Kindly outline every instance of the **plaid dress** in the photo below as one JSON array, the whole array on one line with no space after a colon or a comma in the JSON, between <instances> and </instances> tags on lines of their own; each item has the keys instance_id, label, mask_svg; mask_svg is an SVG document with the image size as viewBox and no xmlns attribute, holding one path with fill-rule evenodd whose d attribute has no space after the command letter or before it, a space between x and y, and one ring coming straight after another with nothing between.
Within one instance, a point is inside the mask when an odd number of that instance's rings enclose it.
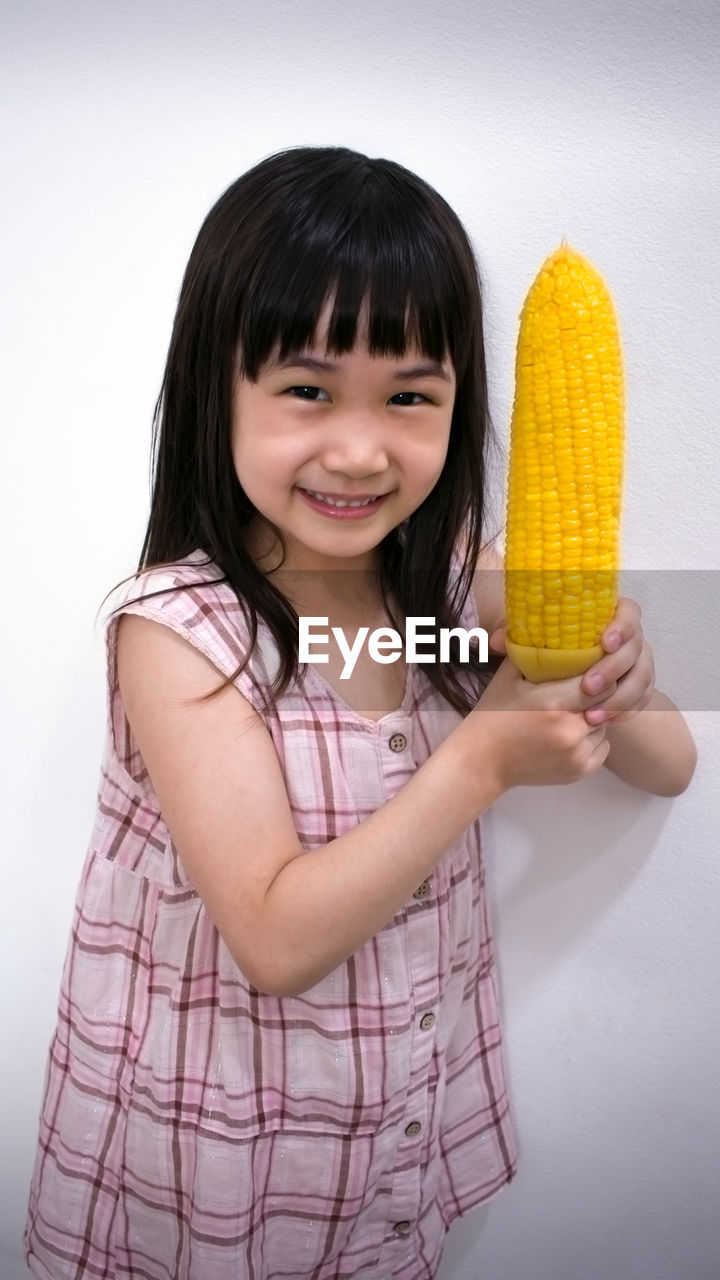
<instances>
[{"instance_id":1,"label":"plaid dress","mask_svg":"<svg viewBox=\"0 0 720 1280\"><path fill-rule=\"evenodd\" d=\"M327 1280L371 1275L381 1280L429 1280L437 1271L446 1229L455 1218L485 1201L512 1178L516 1160L507 1101L478 824L468 828L385 928L313 988L291 998L262 995L240 973L180 862L123 711L115 664L117 621L107 631L109 714L96 820L80 884L48 1065L25 1241L28 1266L42 1280L94 1277L116 1280ZM395 794L458 722L458 715L411 664L402 707L376 722L360 716L310 666L270 713L262 710L278 657L269 633L261 623L258 645L236 686L262 715L278 753L300 842L309 851L347 832ZM225 676L234 672L246 652L248 631L238 601L215 567L198 552L172 570L157 570L135 585L125 609L168 625L206 655ZM478 625L470 603L461 625ZM148 598L148 593L170 585L182 588Z\"/></svg>"}]
</instances>

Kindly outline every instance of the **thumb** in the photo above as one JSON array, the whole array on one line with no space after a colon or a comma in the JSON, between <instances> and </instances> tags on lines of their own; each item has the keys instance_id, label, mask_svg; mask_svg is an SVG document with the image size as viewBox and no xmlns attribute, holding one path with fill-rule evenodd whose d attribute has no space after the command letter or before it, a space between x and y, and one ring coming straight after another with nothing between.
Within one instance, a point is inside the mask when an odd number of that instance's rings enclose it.
<instances>
[{"instance_id":1,"label":"thumb","mask_svg":"<svg viewBox=\"0 0 720 1280\"><path fill-rule=\"evenodd\" d=\"M488 643L491 650L498 653L506 654L506 644L507 628L504 626L495 630L489 637Z\"/></svg>"}]
</instances>

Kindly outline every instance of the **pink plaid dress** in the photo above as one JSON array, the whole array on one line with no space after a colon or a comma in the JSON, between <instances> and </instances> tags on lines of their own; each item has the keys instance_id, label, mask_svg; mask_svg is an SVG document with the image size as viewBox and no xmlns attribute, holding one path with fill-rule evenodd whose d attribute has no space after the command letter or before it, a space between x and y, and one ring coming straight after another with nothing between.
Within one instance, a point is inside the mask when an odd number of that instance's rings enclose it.
<instances>
[{"instance_id":1,"label":"pink plaid dress","mask_svg":"<svg viewBox=\"0 0 720 1280\"><path fill-rule=\"evenodd\" d=\"M478 824L467 830L386 928L316 986L299 996L278 998L257 992L238 970L178 858L123 711L115 670L116 622L108 627L109 717L95 826L80 885L49 1060L26 1236L26 1256L32 1272L45 1280L110 1277L114 1280L326 1280L375 1275L380 1280L429 1280L437 1271L446 1229L455 1218L485 1201L512 1178L516 1160L507 1101ZM262 711L277 656L268 631L261 626L259 644L236 685L264 717L281 763L300 841L308 851L352 829L399 789L459 720L418 667L410 667L403 705L376 723L354 712L311 667L269 714ZM224 675L236 670L248 644L245 617L228 585L209 583L220 574L198 552L174 570L158 570L144 579L143 599L124 608L167 625L204 653ZM183 588L147 599L148 592L173 584ZM478 625L469 604L462 625Z\"/></svg>"}]
</instances>

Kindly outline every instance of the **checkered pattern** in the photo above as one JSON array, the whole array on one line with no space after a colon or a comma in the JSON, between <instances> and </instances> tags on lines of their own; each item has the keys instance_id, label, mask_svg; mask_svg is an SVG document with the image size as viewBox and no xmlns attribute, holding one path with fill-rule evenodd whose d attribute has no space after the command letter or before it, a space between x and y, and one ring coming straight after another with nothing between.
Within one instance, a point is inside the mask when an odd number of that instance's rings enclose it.
<instances>
[{"instance_id":1,"label":"checkered pattern","mask_svg":"<svg viewBox=\"0 0 720 1280\"><path fill-rule=\"evenodd\" d=\"M191 883L172 843L122 708L115 671L116 621L108 626L109 718L95 825L80 884L49 1060L26 1236L27 1263L42 1280L93 1277L117 1280L325 1280L374 1275L381 1280L428 1280L436 1273L446 1228L457 1216L488 1199L514 1175L515 1157L506 1096L478 825L471 826L387 927L317 985L296 998L260 995L238 970ZM236 685L262 715L278 751L300 841L307 851L349 831L398 790L459 720L418 667L410 669L403 706L376 723L357 714L310 667L269 714L262 711L276 657L268 632L261 627L258 646ZM125 608L168 625L230 675L242 659L248 631L238 599L198 553L173 570L157 570L144 581L142 600ZM169 585L183 588L149 598L150 592ZM462 625L478 625L469 606Z\"/></svg>"}]
</instances>

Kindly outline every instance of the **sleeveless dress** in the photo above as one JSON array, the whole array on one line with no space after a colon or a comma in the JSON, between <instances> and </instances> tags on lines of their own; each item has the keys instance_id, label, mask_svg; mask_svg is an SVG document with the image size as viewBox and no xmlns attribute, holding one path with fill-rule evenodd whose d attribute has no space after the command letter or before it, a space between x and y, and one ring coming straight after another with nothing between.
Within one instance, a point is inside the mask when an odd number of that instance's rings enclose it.
<instances>
[{"instance_id":1,"label":"sleeveless dress","mask_svg":"<svg viewBox=\"0 0 720 1280\"><path fill-rule=\"evenodd\" d=\"M107 630L109 713L95 824L79 887L47 1071L25 1241L27 1265L41 1280L101 1277L113 1280L324 1280L371 1276L381 1280L430 1280L436 1273L448 1225L493 1195L514 1176L516 1160L503 1069L492 951L478 823L457 840L392 921L324 980L296 997L273 997L256 991L236 966L177 856L123 709L116 676L116 616ZM347 832L397 792L460 720L418 667L410 665L402 707L376 722L360 716L309 666L270 713L263 710L278 658L271 635L261 622L254 654L234 683L262 716L279 755L300 843L309 851ZM167 625L207 656L224 676L233 674L248 650L244 610L216 567L199 551L171 569L156 570L135 582L124 609ZM478 626L473 603L468 602L461 625Z\"/></svg>"}]
</instances>

